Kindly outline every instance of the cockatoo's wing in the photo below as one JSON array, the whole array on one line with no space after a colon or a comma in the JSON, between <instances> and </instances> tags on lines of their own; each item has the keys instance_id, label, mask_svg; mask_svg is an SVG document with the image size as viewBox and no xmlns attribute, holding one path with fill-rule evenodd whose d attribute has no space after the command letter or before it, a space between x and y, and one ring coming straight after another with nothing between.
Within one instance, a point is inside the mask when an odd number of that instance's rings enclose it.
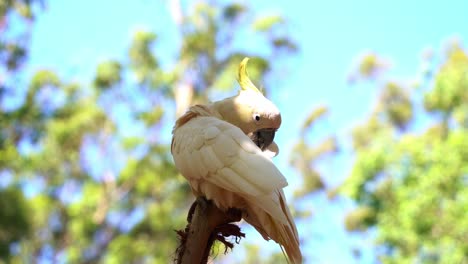
<instances>
[{"instance_id":1,"label":"cockatoo's wing","mask_svg":"<svg viewBox=\"0 0 468 264\"><path fill-rule=\"evenodd\" d=\"M172 149L174 160L181 173L189 180L205 180L227 190L241 195L256 196L267 195L280 188L287 186L287 182L285 178L268 157L237 127L229 123L214 117L204 116L199 116L193 118L174 130Z\"/></svg>"}]
</instances>

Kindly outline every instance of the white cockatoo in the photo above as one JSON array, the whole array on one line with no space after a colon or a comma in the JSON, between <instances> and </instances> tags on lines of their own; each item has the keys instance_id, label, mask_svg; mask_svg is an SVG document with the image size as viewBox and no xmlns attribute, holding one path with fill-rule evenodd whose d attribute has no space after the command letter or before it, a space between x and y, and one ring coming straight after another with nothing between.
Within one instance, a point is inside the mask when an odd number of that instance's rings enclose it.
<instances>
[{"instance_id":1,"label":"white cockatoo","mask_svg":"<svg viewBox=\"0 0 468 264\"><path fill-rule=\"evenodd\" d=\"M254 227L266 240L273 239L284 249L290 262L295 263L302 263L302 257L299 246L299 239L294 220L287 205L283 189L288 182L270 159L278 153L278 147L273 141L275 133L281 124L281 116L278 108L261 93L249 79L246 71L247 57L241 63L239 67L238 79L241 89L238 95L206 105L197 105L190 107L186 113L177 120L173 130L173 136L171 150L176 166L180 172L188 181L195 195L213 201L218 208L225 211L232 207L241 210L243 219Z\"/></svg>"}]
</instances>

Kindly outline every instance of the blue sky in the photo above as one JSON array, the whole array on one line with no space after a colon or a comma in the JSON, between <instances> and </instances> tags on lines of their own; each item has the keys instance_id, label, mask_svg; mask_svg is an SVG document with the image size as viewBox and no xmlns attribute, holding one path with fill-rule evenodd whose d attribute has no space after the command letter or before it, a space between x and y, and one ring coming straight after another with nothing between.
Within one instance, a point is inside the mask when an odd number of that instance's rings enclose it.
<instances>
[{"instance_id":1,"label":"blue sky","mask_svg":"<svg viewBox=\"0 0 468 264\"><path fill-rule=\"evenodd\" d=\"M342 137L348 135L350 128L364 118L371 108L376 89L370 84L350 86L346 81L353 62L362 52L375 51L391 62L390 76L407 83L411 82L420 69L422 50L433 49L438 55L449 39L456 37L463 43L468 43L468 4L464 1L358 1L259 1L251 5L260 12L284 14L290 23L290 28L300 48L294 69L286 82L281 82L282 86L273 91L273 100L282 111L283 124L278 136L278 143L283 152L275 161L290 181L291 189L300 184L299 175L287 165L288 150L298 137L299 127L310 109L319 104L327 104L332 110L328 120L314 132L313 138L319 139L331 130ZM85 82L89 79L97 63L108 58L124 58L126 49L133 31L139 28L149 29L158 33L163 41L169 43L177 38L167 7L162 0L117 1L105 0L60 1L50 0L46 12L39 17L33 31L29 71L45 67L57 70L67 78ZM310 223L299 223L300 233L311 242L303 246L304 254L315 263L355 263L350 250L354 244L363 245L368 251L372 250L372 241L365 237L352 236L343 230L342 223L344 212L353 207L348 200L333 205L320 194L303 203L313 208L314 218ZM342 181L351 163L349 149L345 149L336 163L326 164L322 169L327 177L326 182L333 186ZM156 46L157 53L163 51L172 54L176 51L175 46ZM251 235L245 240L254 244L261 236ZM359 263L370 263L369 255L364 254L364 258ZM224 259L225 264L235 260Z\"/></svg>"}]
</instances>

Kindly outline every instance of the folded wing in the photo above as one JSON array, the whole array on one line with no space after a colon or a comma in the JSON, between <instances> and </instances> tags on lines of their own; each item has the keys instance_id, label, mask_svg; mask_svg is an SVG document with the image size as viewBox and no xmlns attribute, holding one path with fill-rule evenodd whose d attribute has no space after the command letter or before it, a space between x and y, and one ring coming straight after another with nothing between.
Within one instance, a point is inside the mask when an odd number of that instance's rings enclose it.
<instances>
[{"instance_id":1,"label":"folded wing","mask_svg":"<svg viewBox=\"0 0 468 264\"><path fill-rule=\"evenodd\" d=\"M250 196L268 195L275 190L287 186L287 182L285 178L272 162L238 127L214 117L199 116L192 119L174 131L172 151L176 165L188 180L205 180L229 191Z\"/></svg>"}]
</instances>

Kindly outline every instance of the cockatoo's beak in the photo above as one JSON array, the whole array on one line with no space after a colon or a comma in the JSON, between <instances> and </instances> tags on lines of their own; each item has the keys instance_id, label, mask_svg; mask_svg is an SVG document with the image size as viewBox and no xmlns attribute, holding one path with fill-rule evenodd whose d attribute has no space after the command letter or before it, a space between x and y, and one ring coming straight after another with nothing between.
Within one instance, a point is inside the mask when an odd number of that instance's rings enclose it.
<instances>
[{"instance_id":1,"label":"cockatoo's beak","mask_svg":"<svg viewBox=\"0 0 468 264\"><path fill-rule=\"evenodd\" d=\"M261 129L249 134L249 136L254 143L263 151L268 148L273 141L275 136L276 130L277 129L271 128L267 128L265 129Z\"/></svg>"},{"instance_id":2,"label":"cockatoo's beak","mask_svg":"<svg viewBox=\"0 0 468 264\"><path fill-rule=\"evenodd\" d=\"M278 155L279 151L278 145L274 142L272 142L265 151L263 151L264 154L271 159L272 158Z\"/></svg>"}]
</instances>

